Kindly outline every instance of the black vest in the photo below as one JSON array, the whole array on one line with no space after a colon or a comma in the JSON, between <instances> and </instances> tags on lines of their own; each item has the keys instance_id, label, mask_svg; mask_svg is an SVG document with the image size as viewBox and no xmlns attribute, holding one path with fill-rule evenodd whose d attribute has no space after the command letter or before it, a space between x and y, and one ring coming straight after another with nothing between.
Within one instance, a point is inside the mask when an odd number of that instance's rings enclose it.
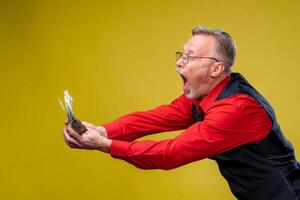
<instances>
[{"instance_id":1,"label":"black vest","mask_svg":"<svg viewBox=\"0 0 300 200\"><path fill-rule=\"evenodd\" d=\"M300 164L296 161L292 145L285 138L276 119L275 113L271 106L264 97L260 94L247 82L243 76L238 73L231 73L231 79L217 98L216 101L229 97L236 94L246 94L257 100L266 110L272 121L272 127L270 132L266 138L256 143L249 143L238 147L215 156L211 158L217 162L220 172L227 181L233 194L239 199L244 200L295 200L300 199ZM195 121L201 121L206 117L198 115L195 104L192 108Z\"/></svg>"}]
</instances>

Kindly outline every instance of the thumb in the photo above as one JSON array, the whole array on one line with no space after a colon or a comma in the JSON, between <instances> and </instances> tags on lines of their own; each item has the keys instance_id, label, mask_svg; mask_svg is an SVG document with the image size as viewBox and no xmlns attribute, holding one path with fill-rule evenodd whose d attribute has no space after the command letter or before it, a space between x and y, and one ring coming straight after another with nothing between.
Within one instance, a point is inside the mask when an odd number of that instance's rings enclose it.
<instances>
[{"instance_id":1,"label":"thumb","mask_svg":"<svg viewBox=\"0 0 300 200\"><path fill-rule=\"evenodd\" d=\"M91 128L95 127L94 126L94 125L89 123L85 121L80 122L85 126Z\"/></svg>"}]
</instances>

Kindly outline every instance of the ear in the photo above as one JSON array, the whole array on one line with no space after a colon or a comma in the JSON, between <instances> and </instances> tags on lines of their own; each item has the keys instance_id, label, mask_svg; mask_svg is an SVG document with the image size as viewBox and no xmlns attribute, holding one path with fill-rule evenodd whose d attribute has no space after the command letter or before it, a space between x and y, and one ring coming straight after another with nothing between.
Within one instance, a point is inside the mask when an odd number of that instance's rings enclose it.
<instances>
[{"instance_id":1,"label":"ear","mask_svg":"<svg viewBox=\"0 0 300 200\"><path fill-rule=\"evenodd\" d=\"M212 78L216 78L218 77L224 72L225 68L224 63L222 62L217 62L213 64L211 68L210 75Z\"/></svg>"}]
</instances>

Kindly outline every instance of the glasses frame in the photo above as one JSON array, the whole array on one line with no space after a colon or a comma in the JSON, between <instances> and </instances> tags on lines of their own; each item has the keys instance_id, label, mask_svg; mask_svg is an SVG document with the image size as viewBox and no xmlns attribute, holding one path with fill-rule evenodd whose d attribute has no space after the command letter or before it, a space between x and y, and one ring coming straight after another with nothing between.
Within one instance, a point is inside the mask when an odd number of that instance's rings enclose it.
<instances>
[{"instance_id":1,"label":"glasses frame","mask_svg":"<svg viewBox=\"0 0 300 200\"><path fill-rule=\"evenodd\" d=\"M191 61L192 61L197 58L203 59L201 58L203 58L215 60L216 62L220 62L219 60L213 57L201 56L190 56L186 54L184 54L181 52L177 52L175 53L176 59L177 62L178 60L182 59L183 56L187 56L186 57L185 61L183 58L184 63L187 64Z\"/></svg>"}]
</instances>

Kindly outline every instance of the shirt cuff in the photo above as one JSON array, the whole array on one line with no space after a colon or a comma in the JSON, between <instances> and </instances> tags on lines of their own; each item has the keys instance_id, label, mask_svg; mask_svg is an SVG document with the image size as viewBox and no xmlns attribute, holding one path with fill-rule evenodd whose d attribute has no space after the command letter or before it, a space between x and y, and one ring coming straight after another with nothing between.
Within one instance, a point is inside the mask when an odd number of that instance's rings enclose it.
<instances>
[{"instance_id":1,"label":"shirt cuff","mask_svg":"<svg viewBox=\"0 0 300 200\"><path fill-rule=\"evenodd\" d=\"M112 140L110 151L111 156L115 158L120 158L129 157L130 146L131 142L122 141L118 140Z\"/></svg>"},{"instance_id":2,"label":"shirt cuff","mask_svg":"<svg viewBox=\"0 0 300 200\"><path fill-rule=\"evenodd\" d=\"M101 125L105 128L107 132L107 138L110 139L114 138L116 136L120 135L121 131L121 129L119 123L115 122L110 122L112 123L108 123L103 125Z\"/></svg>"}]
</instances>

